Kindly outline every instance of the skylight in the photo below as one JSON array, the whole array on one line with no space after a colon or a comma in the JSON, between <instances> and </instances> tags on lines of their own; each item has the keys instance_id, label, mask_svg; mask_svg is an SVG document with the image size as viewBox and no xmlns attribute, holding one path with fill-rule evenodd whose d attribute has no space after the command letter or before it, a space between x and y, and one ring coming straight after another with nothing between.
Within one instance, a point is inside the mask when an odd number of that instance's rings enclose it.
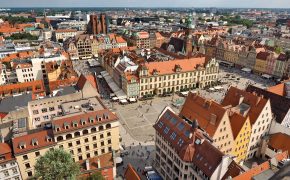
<instances>
[{"instance_id":1,"label":"skylight","mask_svg":"<svg viewBox=\"0 0 290 180\"><path fill-rule=\"evenodd\" d=\"M184 127L185 126L184 123L183 124L182 122L178 124L178 129L181 131Z\"/></svg>"},{"instance_id":2,"label":"skylight","mask_svg":"<svg viewBox=\"0 0 290 180\"><path fill-rule=\"evenodd\" d=\"M164 133L167 134L168 134L168 133L170 129L167 127L164 129Z\"/></svg>"},{"instance_id":3,"label":"skylight","mask_svg":"<svg viewBox=\"0 0 290 180\"><path fill-rule=\"evenodd\" d=\"M170 137L173 141L176 137L176 133L174 132L173 131Z\"/></svg>"},{"instance_id":4,"label":"skylight","mask_svg":"<svg viewBox=\"0 0 290 180\"><path fill-rule=\"evenodd\" d=\"M159 120L158 127L161 128L162 128L162 127L164 123L160 121Z\"/></svg>"},{"instance_id":5,"label":"skylight","mask_svg":"<svg viewBox=\"0 0 290 180\"><path fill-rule=\"evenodd\" d=\"M171 117L170 121L174 126L177 122L177 119L175 117Z\"/></svg>"}]
</instances>

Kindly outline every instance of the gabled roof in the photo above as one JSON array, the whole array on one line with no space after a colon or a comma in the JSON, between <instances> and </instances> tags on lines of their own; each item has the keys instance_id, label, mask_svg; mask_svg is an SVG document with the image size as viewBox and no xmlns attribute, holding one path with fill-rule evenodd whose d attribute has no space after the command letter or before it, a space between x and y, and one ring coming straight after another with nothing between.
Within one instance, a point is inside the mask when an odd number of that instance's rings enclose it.
<instances>
[{"instance_id":1,"label":"gabled roof","mask_svg":"<svg viewBox=\"0 0 290 180\"><path fill-rule=\"evenodd\" d=\"M201 131L195 128L190 125L184 120L178 116L171 110L167 107L163 112L156 124L153 126L158 133L169 143L170 143L173 148L179 156L183 161L192 163L198 167L206 176L211 177L211 176L220 164L224 155L224 154L212 145L209 141L205 139Z\"/></svg>"},{"instance_id":2,"label":"gabled roof","mask_svg":"<svg viewBox=\"0 0 290 180\"><path fill-rule=\"evenodd\" d=\"M87 82L91 84L93 86L91 87L97 88L97 83L95 78L93 74L92 76L91 74L84 76L86 75L81 74L78 80L77 84L76 84L79 89L83 89L84 86Z\"/></svg>"},{"instance_id":3,"label":"gabled roof","mask_svg":"<svg viewBox=\"0 0 290 180\"><path fill-rule=\"evenodd\" d=\"M290 106L290 99L287 98L283 96L281 96L275 93L250 85L246 88L246 91L251 93L255 93L259 95L263 95L264 97L265 98L270 100L271 105L271 109L273 113L275 116L276 122L281 123L289 110Z\"/></svg>"},{"instance_id":4,"label":"gabled roof","mask_svg":"<svg viewBox=\"0 0 290 180\"><path fill-rule=\"evenodd\" d=\"M234 139L236 139L236 138L239 134L244 125L247 121L248 117L245 117L240 114L239 114L235 112L233 114L229 116L231 127Z\"/></svg>"},{"instance_id":5,"label":"gabled roof","mask_svg":"<svg viewBox=\"0 0 290 180\"><path fill-rule=\"evenodd\" d=\"M253 125L256 121L268 101L264 98L252 93L241 90L235 87L230 87L230 88L226 94L221 104L224 106L228 106L237 107L242 103L248 106L249 106L248 114L250 119L251 125Z\"/></svg>"},{"instance_id":6,"label":"gabled roof","mask_svg":"<svg viewBox=\"0 0 290 180\"><path fill-rule=\"evenodd\" d=\"M226 112L226 109L224 108L219 104L214 101L210 100L207 100L198 95L196 95L192 93L190 93L187 97L185 102L180 113L180 116L188 119L192 121L197 120L198 123L200 127L206 131L211 137L213 137L220 123ZM215 118L216 122L214 124L210 122L211 118Z\"/></svg>"},{"instance_id":7,"label":"gabled roof","mask_svg":"<svg viewBox=\"0 0 290 180\"><path fill-rule=\"evenodd\" d=\"M127 166L127 168L124 174L125 180L141 180L140 176L138 174L132 165L129 163Z\"/></svg>"},{"instance_id":8,"label":"gabled roof","mask_svg":"<svg viewBox=\"0 0 290 180\"><path fill-rule=\"evenodd\" d=\"M84 112L80 114L76 114L71 116L66 116L58 118L53 119L52 123L54 127L54 134L58 134L66 132L69 132L74 130L92 126L92 125L101 124L112 122L118 120L117 116L107 109L102 109L104 110L98 110L90 112ZM100 121L98 117L103 117ZM66 130L65 126L67 125L69 126ZM74 124L78 124L75 127ZM56 129L59 128L59 130ZM90 121L93 120L92 122Z\"/></svg>"},{"instance_id":9,"label":"gabled roof","mask_svg":"<svg viewBox=\"0 0 290 180\"><path fill-rule=\"evenodd\" d=\"M263 60L267 60L267 59L270 54L271 53L261 51L261 52L258 53L256 57L258 59Z\"/></svg>"},{"instance_id":10,"label":"gabled roof","mask_svg":"<svg viewBox=\"0 0 290 180\"><path fill-rule=\"evenodd\" d=\"M243 172L244 172L243 168L240 166L234 161L233 160L229 166L228 165L228 169L227 171L223 177L222 180L228 179L229 177L233 178L239 175Z\"/></svg>"},{"instance_id":11,"label":"gabled roof","mask_svg":"<svg viewBox=\"0 0 290 180\"><path fill-rule=\"evenodd\" d=\"M17 137L13 139L12 140L14 154L18 154L27 152L32 150L41 149L45 147L51 146L51 145L55 144L53 137L52 130L43 130L38 132ZM33 145L32 141L34 141L37 140L37 145ZM23 145L26 147L21 149L20 146ZM51 141L48 140L48 137L52 138L51 139Z\"/></svg>"}]
</instances>

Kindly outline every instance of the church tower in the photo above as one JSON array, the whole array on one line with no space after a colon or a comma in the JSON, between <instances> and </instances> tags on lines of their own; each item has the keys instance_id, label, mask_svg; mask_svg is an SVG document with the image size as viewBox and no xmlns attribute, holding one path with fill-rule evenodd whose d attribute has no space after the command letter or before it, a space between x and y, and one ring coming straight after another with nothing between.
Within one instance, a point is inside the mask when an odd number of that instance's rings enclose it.
<instances>
[{"instance_id":1,"label":"church tower","mask_svg":"<svg viewBox=\"0 0 290 180\"><path fill-rule=\"evenodd\" d=\"M185 34L185 44L186 56L190 57L192 56L193 48L192 49L193 45L193 39L192 35L194 27L193 23L191 22L193 22L193 18L191 14L187 17L186 21Z\"/></svg>"}]
</instances>

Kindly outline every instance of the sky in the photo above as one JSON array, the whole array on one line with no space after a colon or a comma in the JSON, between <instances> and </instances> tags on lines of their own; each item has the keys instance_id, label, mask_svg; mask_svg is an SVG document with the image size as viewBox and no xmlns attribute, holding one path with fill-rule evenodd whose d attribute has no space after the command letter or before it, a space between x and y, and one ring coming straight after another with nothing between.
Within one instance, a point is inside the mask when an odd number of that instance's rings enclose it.
<instances>
[{"instance_id":1,"label":"sky","mask_svg":"<svg viewBox=\"0 0 290 180\"><path fill-rule=\"evenodd\" d=\"M0 7L9 7L11 8L16 7L230 7L253 8L290 8L290 0L0 0Z\"/></svg>"}]
</instances>

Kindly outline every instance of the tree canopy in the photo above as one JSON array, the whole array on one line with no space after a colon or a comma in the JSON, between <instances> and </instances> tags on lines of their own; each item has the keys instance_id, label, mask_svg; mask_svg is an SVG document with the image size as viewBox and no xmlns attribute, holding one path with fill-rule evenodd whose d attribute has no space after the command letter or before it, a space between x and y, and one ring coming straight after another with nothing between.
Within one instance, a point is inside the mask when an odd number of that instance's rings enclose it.
<instances>
[{"instance_id":1,"label":"tree canopy","mask_svg":"<svg viewBox=\"0 0 290 180\"><path fill-rule=\"evenodd\" d=\"M70 154L61 149L55 149L48 151L42 156L37 160L35 167L35 176L36 178L40 178L44 180L50 180L52 179L57 180L70 179L74 179L80 172L80 168L78 164L74 162Z\"/></svg>"},{"instance_id":2,"label":"tree canopy","mask_svg":"<svg viewBox=\"0 0 290 180\"><path fill-rule=\"evenodd\" d=\"M30 34L31 33L14 33L16 34L12 34L9 38L8 36L6 39L17 40L23 39L32 40L38 40L38 37Z\"/></svg>"},{"instance_id":3,"label":"tree canopy","mask_svg":"<svg viewBox=\"0 0 290 180\"><path fill-rule=\"evenodd\" d=\"M253 26L253 21L251 20L246 19L242 19L239 15L237 15L233 17L227 16L222 16L221 15L220 20L225 21L227 21L229 26L234 25L243 25L248 27L246 28L249 28Z\"/></svg>"},{"instance_id":4,"label":"tree canopy","mask_svg":"<svg viewBox=\"0 0 290 180\"><path fill-rule=\"evenodd\" d=\"M8 21L9 23L15 25L13 24L22 23L26 23L35 22L35 18L28 18L20 16L18 16L14 17L10 15L11 16L0 16L0 18L4 20L4 21Z\"/></svg>"}]
</instances>

